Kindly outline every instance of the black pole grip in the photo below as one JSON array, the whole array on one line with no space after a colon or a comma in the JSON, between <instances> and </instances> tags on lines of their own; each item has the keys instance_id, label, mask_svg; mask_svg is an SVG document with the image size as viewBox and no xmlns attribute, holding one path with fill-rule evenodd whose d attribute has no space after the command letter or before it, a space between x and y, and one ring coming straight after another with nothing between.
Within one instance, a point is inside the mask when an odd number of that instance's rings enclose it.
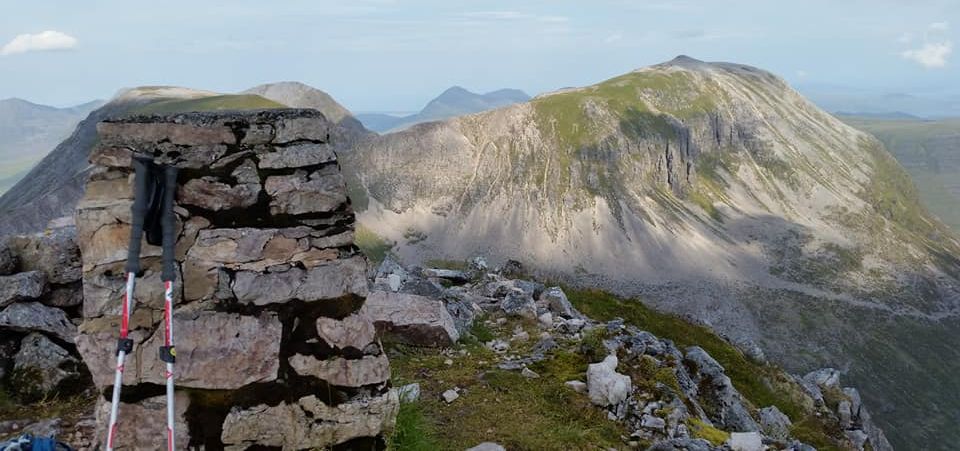
<instances>
[{"instance_id":1,"label":"black pole grip","mask_svg":"<svg viewBox=\"0 0 960 451\"><path fill-rule=\"evenodd\" d=\"M152 163L151 159L139 156L135 156L132 161L135 172L134 191L134 201L131 210L132 214L131 221L131 230L126 267L126 273L140 273L140 255L145 216L147 212L149 201L149 188L151 184L152 175L150 169Z\"/></svg>"},{"instance_id":2,"label":"black pole grip","mask_svg":"<svg viewBox=\"0 0 960 451\"><path fill-rule=\"evenodd\" d=\"M172 166L168 166L164 168L164 178L165 189L163 190L162 211L162 281L171 282L175 280L175 247L176 237L174 207L174 201L177 184L178 168Z\"/></svg>"}]
</instances>

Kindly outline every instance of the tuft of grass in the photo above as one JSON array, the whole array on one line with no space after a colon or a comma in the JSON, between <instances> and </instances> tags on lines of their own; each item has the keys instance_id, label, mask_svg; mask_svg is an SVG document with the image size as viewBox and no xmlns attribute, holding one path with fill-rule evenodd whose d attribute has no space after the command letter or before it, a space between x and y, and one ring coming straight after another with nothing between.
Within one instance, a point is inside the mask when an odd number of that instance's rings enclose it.
<instances>
[{"instance_id":1,"label":"tuft of grass","mask_svg":"<svg viewBox=\"0 0 960 451\"><path fill-rule=\"evenodd\" d=\"M839 451L843 449L837 442L828 435L826 431L833 430L834 434L839 435L841 431L838 426L825 424L822 419L810 414L799 422L795 422L791 428L791 436L822 451Z\"/></svg>"},{"instance_id":2,"label":"tuft of grass","mask_svg":"<svg viewBox=\"0 0 960 451\"><path fill-rule=\"evenodd\" d=\"M431 451L439 448L432 434L432 430L425 417L419 402L402 402L400 407L396 422L396 427L393 434L388 439L387 447L388 451Z\"/></svg>"},{"instance_id":3,"label":"tuft of grass","mask_svg":"<svg viewBox=\"0 0 960 451\"><path fill-rule=\"evenodd\" d=\"M691 418L687 420L687 425L692 437L704 439L711 443L714 446L722 446L730 437L729 433L709 425L697 418Z\"/></svg>"},{"instance_id":4,"label":"tuft of grass","mask_svg":"<svg viewBox=\"0 0 960 451\"><path fill-rule=\"evenodd\" d=\"M488 342L495 338L495 333L485 323L485 316L476 317L470 331L470 336L480 344Z\"/></svg>"},{"instance_id":5,"label":"tuft of grass","mask_svg":"<svg viewBox=\"0 0 960 451\"><path fill-rule=\"evenodd\" d=\"M598 320L605 321L618 317L659 337L672 340L681 349L691 346L700 346L722 365L740 393L755 406L776 406L793 420L803 418L807 411L802 402L801 390L780 368L751 360L731 344L704 326L693 324L677 316L656 311L647 307L637 300L624 300L604 291L593 289L563 288L569 299L582 313Z\"/></svg>"},{"instance_id":6,"label":"tuft of grass","mask_svg":"<svg viewBox=\"0 0 960 451\"><path fill-rule=\"evenodd\" d=\"M583 335L580 346L580 352L586 359L590 363L596 363L602 361L609 353L604 345L603 341L608 338L609 334L605 328L601 327L597 327L586 331Z\"/></svg>"},{"instance_id":7,"label":"tuft of grass","mask_svg":"<svg viewBox=\"0 0 960 451\"><path fill-rule=\"evenodd\" d=\"M391 244L371 230L361 224L357 224L355 232L355 244L359 247L361 251L373 264L378 265L382 263L392 248Z\"/></svg>"}]
</instances>

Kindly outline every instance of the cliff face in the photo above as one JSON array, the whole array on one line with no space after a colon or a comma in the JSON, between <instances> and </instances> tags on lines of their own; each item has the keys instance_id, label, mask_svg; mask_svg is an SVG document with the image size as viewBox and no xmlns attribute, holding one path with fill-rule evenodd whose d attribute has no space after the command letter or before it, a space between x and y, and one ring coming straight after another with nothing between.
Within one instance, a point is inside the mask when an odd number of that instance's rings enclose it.
<instances>
[{"instance_id":1,"label":"cliff face","mask_svg":"<svg viewBox=\"0 0 960 451\"><path fill-rule=\"evenodd\" d=\"M948 425L960 418L959 386L946 387L931 374L957 371L958 351L946 345L960 327L958 239L921 209L909 178L874 138L851 128L810 104L778 77L751 67L683 58L635 71L596 85L549 94L508 108L414 127L363 142L343 159L348 176L369 199L360 221L380 235L399 244L396 250L406 259L463 258L476 254L521 259L544 275L609 288L624 295L641 295L659 308L699 318L750 350L758 348L797 373L828 364L846 369L896 441L914 439L926 442L951 434ZM932 418L919 413L922 402L937 404L942 414Z\"/></svg>"}]
</instances>

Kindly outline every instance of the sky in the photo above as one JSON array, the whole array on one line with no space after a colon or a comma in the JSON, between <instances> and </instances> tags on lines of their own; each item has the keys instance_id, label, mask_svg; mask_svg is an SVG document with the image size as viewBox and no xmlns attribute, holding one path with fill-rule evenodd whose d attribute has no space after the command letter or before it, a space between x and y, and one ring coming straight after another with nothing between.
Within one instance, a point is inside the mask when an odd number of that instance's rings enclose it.
<instances>
[{"instance_id":1,"label":"sky","mask_svg":"<svg viewBox=\"0 0 960 451\"><path fill-rule=\"evenodd\" d=\"M340 1L184 1L142 2L127 0L73 1L0 1L0 98L17 97L44 104L66 106L111 97L122 88L143 85L174 85L232 93L266 82L297 80L325 90L353 111L414 111L449 86L459 85L481 93L509 86L535 94L569 86L588 85L643 66L663 62L683 53L706 61L729 61L753 65L773 72L800 86L825 86L930 95L960 94L960 63L955 46L960 28L960 0L846 0L789 2L758 0L543 1L362 0Z\"/></svg>"}]
</instances>

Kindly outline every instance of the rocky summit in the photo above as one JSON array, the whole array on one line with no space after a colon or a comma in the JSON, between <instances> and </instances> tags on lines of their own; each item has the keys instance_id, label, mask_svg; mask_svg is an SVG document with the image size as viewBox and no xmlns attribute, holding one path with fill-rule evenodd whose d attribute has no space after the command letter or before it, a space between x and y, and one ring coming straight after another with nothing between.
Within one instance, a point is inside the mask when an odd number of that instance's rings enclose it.
<instances>
[{"instance_id":1,"label":"rocky summit","mask_svg":"<svg viewBox=\"0 0 960 451\"><path fill-rule=\"evenodd\" d=\"M342 159L362 211L359 221L390 244L402 258L415 262L486 255L496 262L516 257L542 276L582 286L600 286L626 296L638 296L660 309L690 316L724 334L754 356L769 358L798 373L824 366L840 367L856 383L897 445L960 440L953 425L960 421L960 381L947 375L960 371L960 351L950 343L960 330L960 242L951 231L924 211L908 176L875 138L852 128L811 104L775 75L753 67L679 57L666 63L644 68L587 87L566 89L493 111L430 123L364 141ZM930 405L943 415L927 415Z\"/></svg>"}]
</instances>

